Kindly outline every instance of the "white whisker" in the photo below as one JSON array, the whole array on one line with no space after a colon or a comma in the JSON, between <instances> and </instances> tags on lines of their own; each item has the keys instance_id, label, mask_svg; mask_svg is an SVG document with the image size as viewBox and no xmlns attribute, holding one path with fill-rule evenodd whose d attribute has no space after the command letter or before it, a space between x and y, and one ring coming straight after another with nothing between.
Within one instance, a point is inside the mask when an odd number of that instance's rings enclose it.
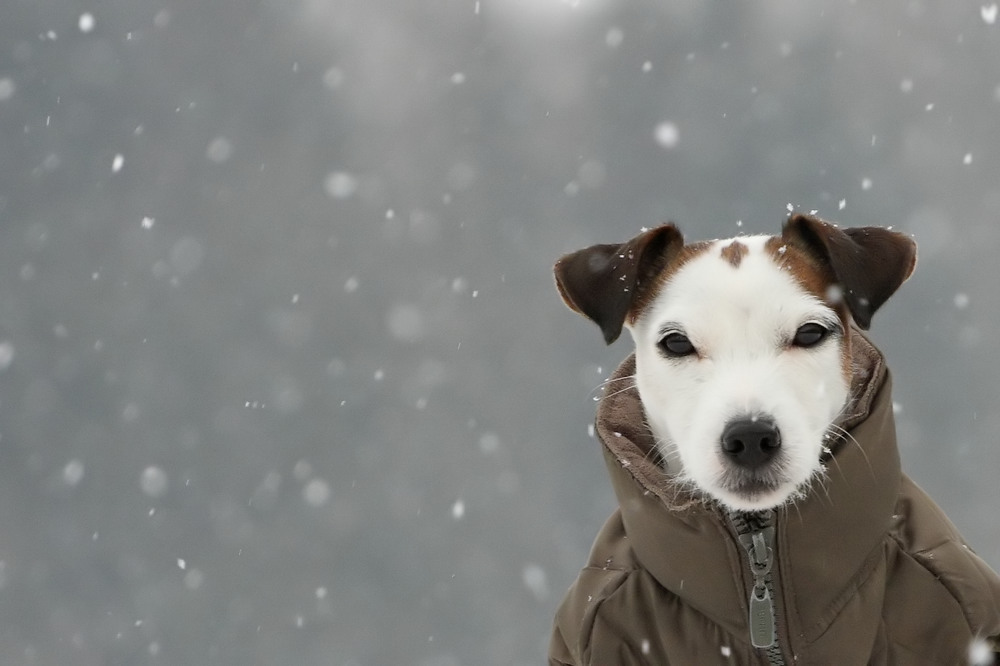
<instances>
[{"instance_id":1,"label":"white whisker","mask_svg":"<svg viewBox=\"0 0 1000 666\"><path fill-rule=\"evenodd\" d=\"M855 445L861 453L865 460L867 466L874 479L876 475L866 451L864 449L855 437L847 430L835 424L831 424L830 431L838 435L847 442ZM836 456L831 457L836 461Z\"/></svg>"},{"instance_id":2,"label":"white whisker","mask_svg":"<svg viewBox=\"0 0 1000 666\"><path fill-rule=\"evenodd\" d=\"M630 381L631 379L633 387L636 377L634 374L621 377L611 377L604 380L591 390L591 394L602 391L614 382Z\"/></svg>"},{"instance_id":3,"label":"white whisker","mask_svg":"<svg viewBox=\"0 0 1000 666\"><path fill-rule=\"evenodd\" d=\"M615 396L633 389L636 387L636 383L632 383L611 393L604 394L603 398L609 398Z\"/></svg>"}]
</instances>

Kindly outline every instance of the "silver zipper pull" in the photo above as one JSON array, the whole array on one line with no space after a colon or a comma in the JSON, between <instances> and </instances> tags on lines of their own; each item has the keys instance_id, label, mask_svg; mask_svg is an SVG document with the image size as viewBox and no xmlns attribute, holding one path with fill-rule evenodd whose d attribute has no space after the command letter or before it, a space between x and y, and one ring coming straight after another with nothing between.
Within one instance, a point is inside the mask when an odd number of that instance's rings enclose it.
<instances>
[{"instance_id":1,"label":"silver zipper pull","mask_svg":"<svg viewBox=\"0 0 1000 666\"><path fill-rule=\"evenodd\" d=\"M738 535L739 540L747 552L751 573L755 579L749 598L749 624L751 644L756 648L770 648L776 643L776 627L774 603L766 579L773 565L773 549L775 529L769 525L754 531Z\"/></svg>"},{"instance_id":2,"label":"silver zipper pull","mask_svg":"<svg viewBox=\"0 0 1000 666\"><path fill-rule=\"evenodd\" d=\"M775 620L775 612L773 602L768 589L764 584L754 585L749 598L749 623L751 644L756 648L767 648L772 646L776 641Z\"/></svg>"}]
</instances>

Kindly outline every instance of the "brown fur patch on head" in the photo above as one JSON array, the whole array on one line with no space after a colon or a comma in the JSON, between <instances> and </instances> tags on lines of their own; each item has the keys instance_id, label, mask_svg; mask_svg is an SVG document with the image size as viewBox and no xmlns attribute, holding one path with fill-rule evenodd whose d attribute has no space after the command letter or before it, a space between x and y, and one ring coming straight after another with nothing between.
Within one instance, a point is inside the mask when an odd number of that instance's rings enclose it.
<instances>
[{"instance_id":1,"label":"brown fur patch on head","mask_svg":"<svg viewBox=\"0 0 1000 666\"><path fill-rule=\"evenodd\" d=\"M743 259L748 252L748 247L735 239L733 242L725 246L721 250L721 257L735 268L739 267Z\"/></svg>"},{"instance_id":2,"label":"brown fur patch on head","mask_svg":"<svg viewBox=\"0 0 1000 666\"><path fill-rule=\"evenodd\" d=\"M829 265L819 262L816 257L797 247L786 243L781 236L775 236L768 239L765 245L765 249L780 269L786 270L801 287L836 312L841 323L843 334L841 354L842 358L842 372L849 383L853 375L852 362L852 352L850 343L851 333L851 319L849 311L836 283L836 277Z\"/></svg>"},{"instance_id":3,"label":"brown fur patch on head","mask_svg":"<svg viewBox=\"0 0 1000 666\"><path fill-rule=\"evenodd\" d=\"M772 236L765 244L765 250L780 268L789 272L799 285L822 301L827 302L831 286L835 283L835 276L829 266L818 261L815 257L795 246L787 244L780 236Z\"/></svg>"},{"instance_id":4,"label":"brown fur patch on head","mask_svg":"<svg viewBox=\"0 0 1000 666\"><path fill-rule=\"evenodd\" d=\"M628 316L628 322L633 325L641 316L669 281L671 277L693 258L707 251L712 244L712 241L700 241L683 246L671 260L659 273L653 280L651 284L636 297Z\"/></svg>"}]
</instances>

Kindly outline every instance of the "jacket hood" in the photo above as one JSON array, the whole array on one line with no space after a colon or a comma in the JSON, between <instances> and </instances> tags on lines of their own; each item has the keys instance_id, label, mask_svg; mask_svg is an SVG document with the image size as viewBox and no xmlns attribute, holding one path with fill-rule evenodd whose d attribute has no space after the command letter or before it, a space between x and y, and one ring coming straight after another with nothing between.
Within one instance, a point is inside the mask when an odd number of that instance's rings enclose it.
<instances>
[{"instance_id":1,"label":"jacket hood","mask_svg":"<svg viewBox=\"0 0 1000 666\"><path fill-rule=\"evenodd\" d=\"M778 557L782 563L781 576L791 606L785 613L789 632L809 640L821 635L851 597L844 593L865 579L878 562L882 539L892 526L901 477L892 410L891 381L880 352L855 329L850 336L853 373L849 407L838 424L848 432L825 463L826 472L813 481L805 498L776 509ZM599 403L596 426L619 504L624 528L636 559L662 586L734 634L746 625L745 590L741 583L746 563L735 549L727 512L713 500L676 482L660 467L653 437L646 422L636 387L608 394ZM628 357L612 376L625 381L635 373L635 356Z\"/></svg>"}]
</instances>

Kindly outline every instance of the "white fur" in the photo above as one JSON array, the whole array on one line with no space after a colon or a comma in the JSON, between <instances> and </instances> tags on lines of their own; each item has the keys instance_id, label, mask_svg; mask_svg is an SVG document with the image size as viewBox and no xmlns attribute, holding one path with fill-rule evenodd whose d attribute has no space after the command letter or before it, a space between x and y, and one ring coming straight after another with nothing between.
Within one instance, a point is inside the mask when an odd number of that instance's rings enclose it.
<instances>
[{"instance_id":1,"label":"white fur","mask_svg":"<svg viewBox=\"0 0 1000 666\"><path fill-rule=\"evenodd\" d=\"M678 270L636 322L628 326L636 346L636 382L649 424L669 472L735 510L748 511L768 509L795 498L820 470L824 437L848 399L849 385L842 368L843 335L832 336L812 349L788 345L799 326L811 322L839 325L836 312L802 288L764 249L765 235L735 239L750 249L737 268L720 256L720 249L733 241L718 241ZM772 419L781 433L781 448L774 460L756 474L772 485L769 490L752 494L729 487L726 476L737 466L721 451L722 430L729 421L741 418L762 417ZM687 335L699 354L681 358L667 358L657 347L667 325Z\"/></svg>"}]
</instances>

